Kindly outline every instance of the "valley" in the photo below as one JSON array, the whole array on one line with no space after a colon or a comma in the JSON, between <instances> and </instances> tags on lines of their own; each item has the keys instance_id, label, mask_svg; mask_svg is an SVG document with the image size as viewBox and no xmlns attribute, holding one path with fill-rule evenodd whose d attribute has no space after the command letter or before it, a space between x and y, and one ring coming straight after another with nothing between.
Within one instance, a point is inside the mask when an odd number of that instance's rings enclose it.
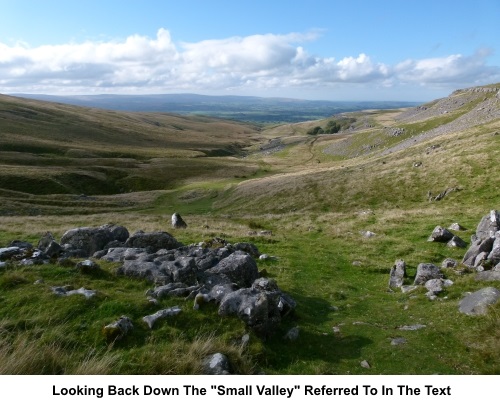
<instances>
[{"instance_id":1,"label":"valley","mask_svg":"<svg viewBox=\"0 0 500 405\"><path fill-rule=\"evenodd\" d=\"M488 86L459 90L443 99L412 108L344 112L312 121L266 125L200 116L106 110L0 95L0 249L19 239L35 245L48 230L59 240L68 229L114 223L134 232L167 231L184 245L220 240L251 243L273 260L256 259L257 268L297 302L294 313L283 318L275 333L263 339L235 317L220 317L213 302L194 312L192 299L165 297L154 310L143 296L152 283L117 276L118 263L98 261L102 269L98 275L82 274L57 262L25 267L6 260L0 271L0 374L200 374L204 357L217 352L227 355L234 374L499 374L499 304L492 305L485 316L471 317L458 312L458 304L466 294L487 286L500 287L500 281L477 281L476 271L460 264L467 249L426 241L435 227L459 222L465 229L456 233L470 246L478 222L492 210L500 210L500 190L495 179L500 162L500 83ZM407 262L405 285L412 285L419 263L441 264L448 257L458 262L458 267L442 270L453 284L431 301L422 286L408 293L388 288L390 269L398 258ZM136 325L130 336L110 344L101 334L103 326L126 314ZM150 330L139 321L148 312L174 305L182 308L181 316L164 321ZM95 298L53 296L49 285L83 286L103 292ZM189 225L184 229L173 229L170 222L173 212L179 212ZM298 327L297 339L283 339L289 330ZM426 325L417 331L402 327L414 325ZM248 344L241 344L244 335L250 336ZM310 134L318 126L323 133ZM42 278L45 284L33 285Z\"/></svg>"}]
</instances>

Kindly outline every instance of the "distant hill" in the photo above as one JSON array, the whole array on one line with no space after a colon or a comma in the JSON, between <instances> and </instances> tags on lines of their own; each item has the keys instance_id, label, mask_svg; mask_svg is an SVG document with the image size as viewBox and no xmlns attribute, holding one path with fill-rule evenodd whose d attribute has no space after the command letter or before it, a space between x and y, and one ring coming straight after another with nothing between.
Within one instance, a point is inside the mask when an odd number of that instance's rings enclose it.
<instances>
[{"instance_id":1,"label":"distant hill","mask_svg":"<svg viewBox=\"0 0 500 405\"><path fill-rule=\"evenodd\" d=\"M165 112L181 114L194 114L243 121L266 123L299 122L324 118L338 113L371 109L389 109L415 106L420 103L399 101L365 101L361 102L343 101L308 100L284 98L268 98L245 96L211 96L195 94L122 95L89 95L59 96L39 94L12 94L16 96L75 105L113 110L143 112Z\"/></svg>"}]
</instances>

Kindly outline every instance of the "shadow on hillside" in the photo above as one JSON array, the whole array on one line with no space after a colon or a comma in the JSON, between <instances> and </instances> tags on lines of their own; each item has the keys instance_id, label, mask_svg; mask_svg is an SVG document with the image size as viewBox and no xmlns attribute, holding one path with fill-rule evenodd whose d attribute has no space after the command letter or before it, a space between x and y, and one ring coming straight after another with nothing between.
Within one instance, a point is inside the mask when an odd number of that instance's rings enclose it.
<instances>
[{"instance_id":1,"label":"shadow on hillside","mask_svg":"<svg viewBox=\"0 0 500 405\"><path fill-rule=\"evenodd\" d=\"M355 359L360 358L364 347L373 343L371 339L358 335L349 335L335 334L332 328L325 329L325 324L335 325L334 311L330 302L321 298L306 296L291 291L291 295L297 302L297 307L294 314L283 320L281 331L266 342L266 350L268 365L275 370L286 370L293 373L302 372L303 365L309 368L304 373L335 373L335 365L345 359ZM286 332L295 326L299 326L299 337L293 341L283 339ZM316 364L311 366L312 362Z\"/></svg>"}]
</instances>

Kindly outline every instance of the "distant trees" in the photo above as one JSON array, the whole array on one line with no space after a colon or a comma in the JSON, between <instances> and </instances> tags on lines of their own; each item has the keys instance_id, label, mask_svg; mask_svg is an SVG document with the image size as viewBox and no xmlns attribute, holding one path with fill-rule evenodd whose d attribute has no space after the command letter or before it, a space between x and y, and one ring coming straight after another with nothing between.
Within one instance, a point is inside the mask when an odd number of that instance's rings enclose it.
<instances>
[{"instance_id":1,"label":"distant trees","mask_svg":"<svg viewBox=\"0 0 500 405\"><path fill-rule=\"evenodd\" d=\"M349 118L342 118L335 120L330 120L326 125L324 129L320 126L316 126L313 128L308 130L307 133L308 135L329 134L334 134L339 132L343 130L349 129L356 119L351 117Z\"/></svg>"}]
</instances>

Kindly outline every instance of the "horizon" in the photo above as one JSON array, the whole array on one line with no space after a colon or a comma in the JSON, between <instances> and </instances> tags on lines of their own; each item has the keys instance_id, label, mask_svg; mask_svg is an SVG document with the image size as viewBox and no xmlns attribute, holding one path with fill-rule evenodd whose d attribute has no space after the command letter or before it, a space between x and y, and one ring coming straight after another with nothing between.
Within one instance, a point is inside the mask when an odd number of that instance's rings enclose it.
<instances>
[{"instance_id":1,"label":"horizon","mask_svg":"<svg viewBox=\"0 0 500 405\"><path fill-rule=\"evenodd\" d=\"M124 95L193 93L214 96L231 95L328 101L399 100L422 102L444 97L456 89L500 82L500 42L496 20L500 12L500 3L494 0L401 2L393 0L336 2L319 0L294 2L257 0L250 5L217 0L210 3L196 0L155 2L150 0L126 4L113 0L69 4L60 0L21 0L14 2L0 0L0 93L67 95L115 94Z\"/></svg>"},{"instance_id":2,"label":"horizon","mask_svg":"<svg viewBox=\"0 0 500 405\"><path fill-rule=\"evenodd\" d=\"M4 95L16 97L39 96L43 96L67 98L88 97L139 97L162 96L181 96L186 95L206 97L221 98L225 97L265 99L291 100L296 101L324 102L329 103L343 102L352 103L392 102L411 103L425 103L433 100L419 100L415 101L400 99L390 99L386 100L370 99L358 99L354 100L344 99L334 99L330 100L326 99L315 99L280 96L259 96L230 94L206 94L190 92L180 93L173 93L151 93L139 94L123 93L125 94L113 93L87 94L60 94L38 93L0 93Z\"/></svg>"}]
</instances>

